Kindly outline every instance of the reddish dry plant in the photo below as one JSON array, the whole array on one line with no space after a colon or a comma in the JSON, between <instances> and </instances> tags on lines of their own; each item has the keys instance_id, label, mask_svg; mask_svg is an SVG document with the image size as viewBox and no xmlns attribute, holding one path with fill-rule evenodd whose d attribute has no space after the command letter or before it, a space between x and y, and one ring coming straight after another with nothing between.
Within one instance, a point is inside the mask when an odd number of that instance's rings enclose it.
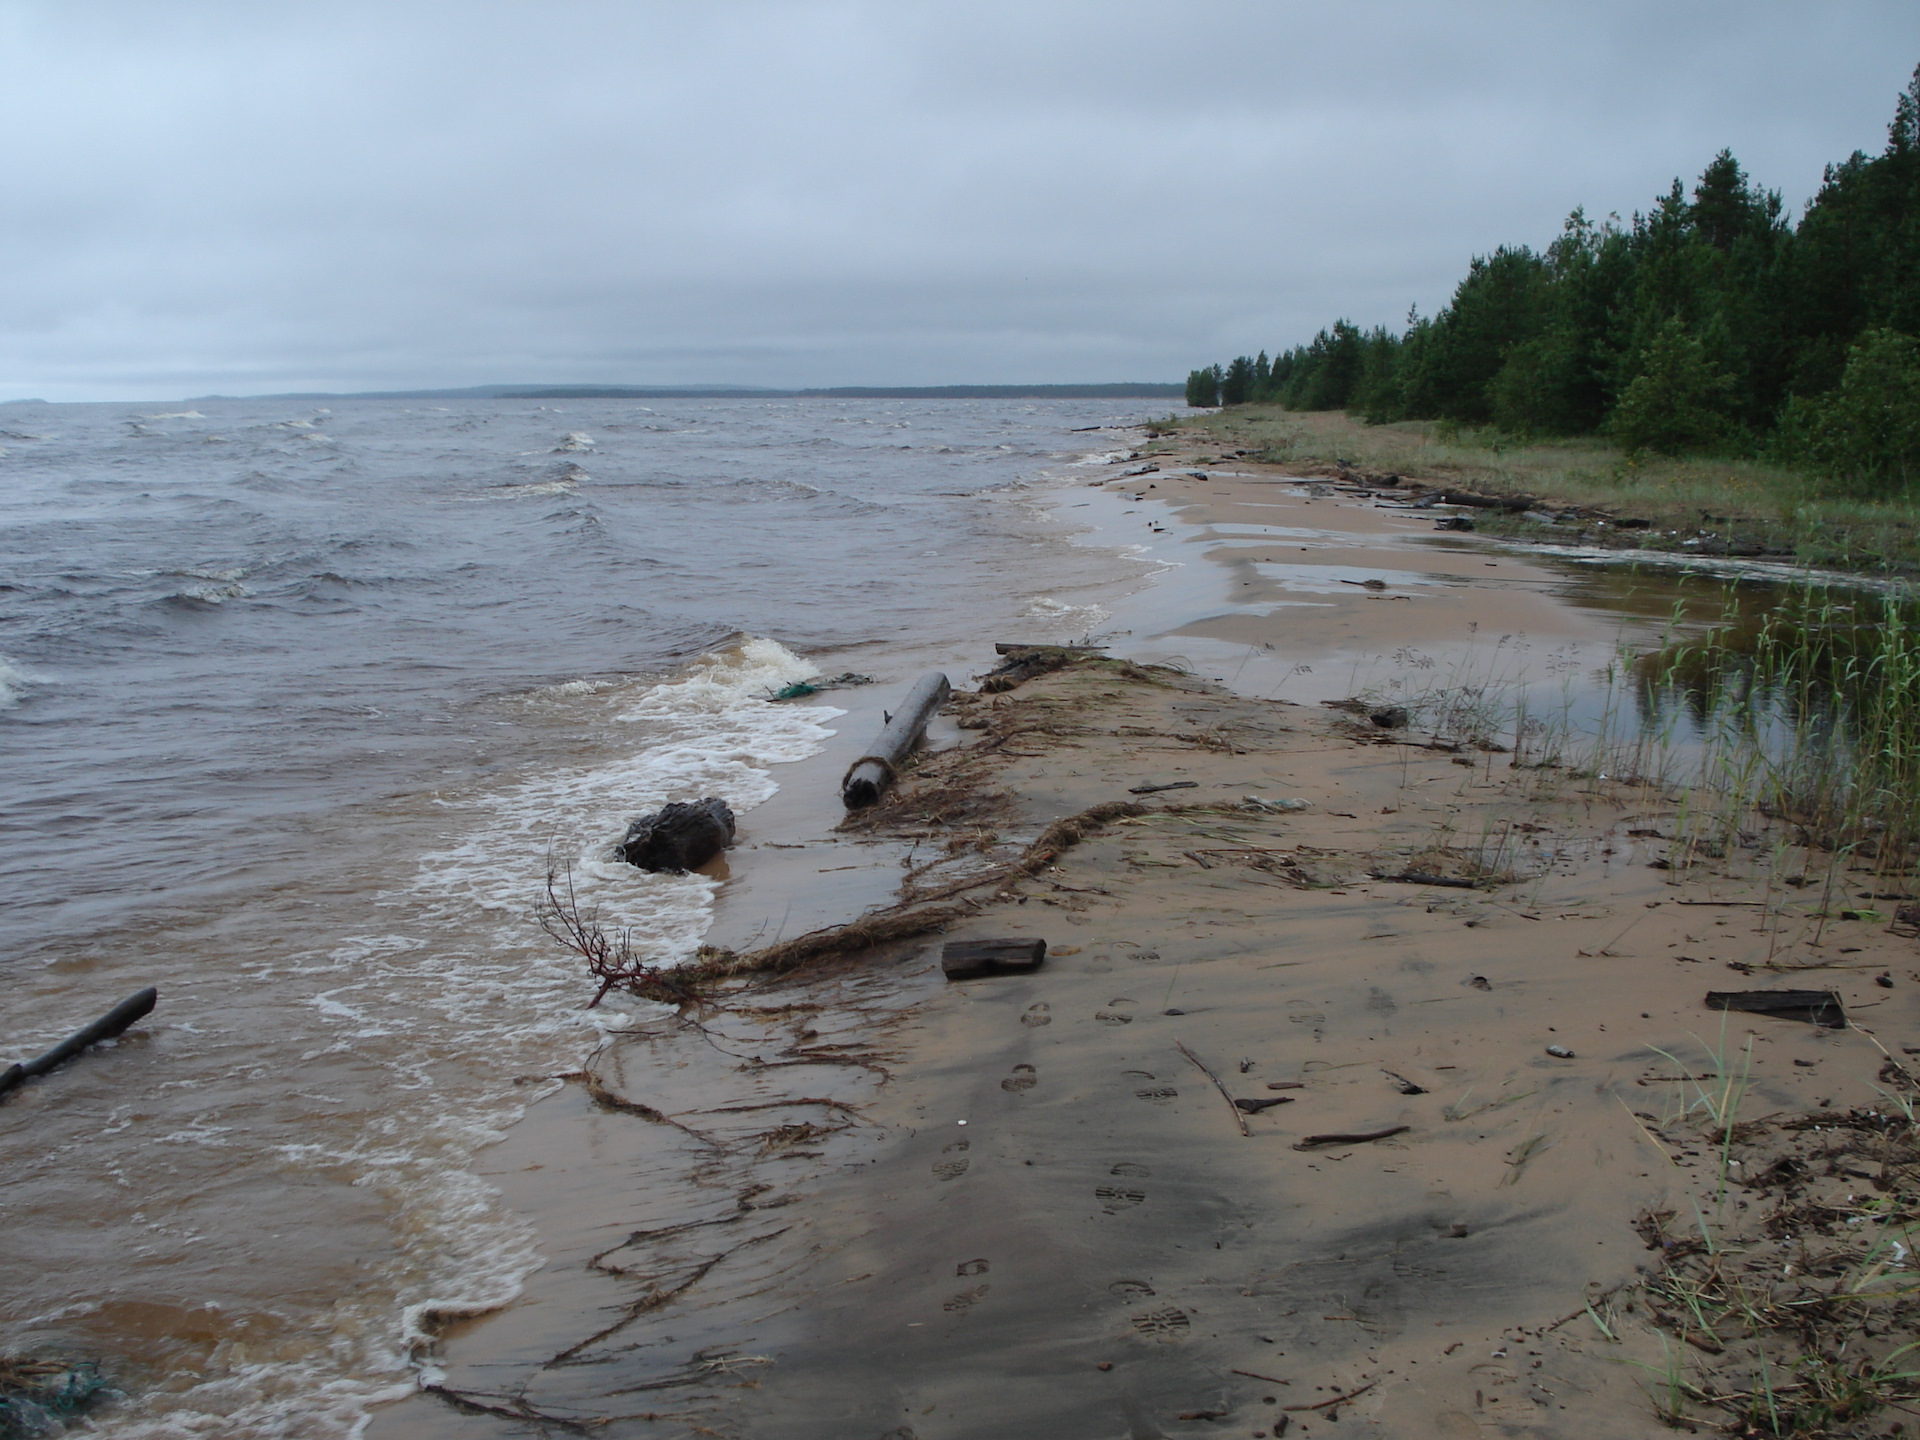
<instances>
[{"instance_id":1,"label":"reddish dry plant","mask_svg":"<svg viewBox=\"0 0 1920 1440\"><path fill-rule=\"evenodd\" d=\"M582 957L601 986L586 1008L595 1008L616 987L657 1003L682 1007L702 1005L705 998L696 987L677 977L672 970L640 960L631 949L630 932L622 931L617 941L607 935L594 915L581 913L569 865L548 866L544 899L536 905L536 916L545 934Z\"/></svg>"}]
</instances>

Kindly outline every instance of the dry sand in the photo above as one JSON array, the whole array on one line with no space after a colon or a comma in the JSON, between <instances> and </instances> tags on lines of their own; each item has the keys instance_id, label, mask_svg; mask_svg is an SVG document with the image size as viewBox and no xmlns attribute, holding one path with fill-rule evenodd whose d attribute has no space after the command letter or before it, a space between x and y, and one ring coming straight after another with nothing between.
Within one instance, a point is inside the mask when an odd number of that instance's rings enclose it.
<instances>
[{"instance_id":1,"label":"dry sand","mask_svg":"<svg viewBox=\"0 0 1920 1440\"><path fill-rule=\"evenodd\" d=\"M1233 1435L1645 1437L1657 1433L1668 1356L1707 1367L1712 1340L1651 1324L1640 1282L1702 1214L1723 1238L1781 1200L1776 1190L1719 1187L1720 1154L1678 1110L1717 1069L1705 1046L1753 1047L1746 1119L1884 1110L1882 1053L1865 1033L1708 1010L1704 991L1790 984L1829 986L1896 1056L1915 1036L1915 945L1879 921L1831 919L1878 880L1761 836L1719 860L1677 849L1675 791L1514 765L1511 753L1449 749L1318 704L1250 698L1202 675L1093 661L957 700L931 751L882 810L849 831L756 821L732 872L760 868L758 914L782 891L806 925L853 918L848 903L934 895L1012 858L1050 821L1130 798L1151 809L1098 828L1039 873L958 892L975 913L942 933L869 951L724 999L692 1024L664 1017L606 1051L587 1082L544 1102L494 1153L492 1179L539 1224L548 1263L506 1313L440 1327L441 1390L385 1413L374 1437L550 1433L809 1440L1058 1440ZM1117 508L1150 480L1172 507L1145 520L1268 600L1149 634L1154 589L1131 602L1137 657L1202 639L1258 649L1262 691L1309 655L1330 688L1329 657L1460 641L1482 624L1569 644L1609 643L1613 624L1554 601L1557 579L1522 556L1473 554L1505 587L1440 583L1464 554L1407 545L1432 517L1375 510L1356 497L1213 472L1114 484L1100 503ZM1042 936L1050 955L1037 973L946 983L936 962L946 939ZM1312 607L1249 562L1247 525L1289 530L1330 568ZM830 793L837 751L782 779L789 795ZM1819 1183L1830 1210L1869 1185L1843 1166ZM1383 880L1410 871L1483 881L1473 888ZM1734 1152L1752 1166L1771 1140L1753 1130ZM1377 1141L1312 1144L1309 1137L1391 1131ZM1244 1115L1228 1098L1288 1102ZM1797 981L1765 966L1824 967ZM1338 584L1382 575L1388 591Z\"/></svg>"}]
</instances>

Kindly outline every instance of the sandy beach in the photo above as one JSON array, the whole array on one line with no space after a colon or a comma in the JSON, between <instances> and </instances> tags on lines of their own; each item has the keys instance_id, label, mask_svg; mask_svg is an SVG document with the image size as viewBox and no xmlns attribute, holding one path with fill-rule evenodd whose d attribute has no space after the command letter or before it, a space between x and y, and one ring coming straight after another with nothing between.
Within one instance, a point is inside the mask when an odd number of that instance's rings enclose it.
<instances>
[{"instance_id":1,"label":"sandy beach","mask_svg":"<svg viewBox=\"0 0 1920 1440\"><path fill-rule=\"evenodd\" d=\"M1180 569L1117 603L1109 650L993 674L992 640L984 636L953 701L893 795L843 826L833 786L901 682L843 694L836 744L790 768L716 873L730 877L709 943L741 953L872 910L964 912L935 931L719 986L709 1007L641 1021L506 1136L484 1173L537 1227L546 1264L503 1312L418 1317L430 1391L383 1411L370 1436L719 1435L771 1440L1056 1440L1231 1435L1642 1437L1662 1432L1661 1408L1725 1422L1697 1393L1747 1384L1736 1339L1645 1288L1700 1255L1795 1284L1796 1267L1876 1295L1908 1262L1850 1216L1903 1214L1912 1171L1866 1159L1910 1084L1896 1059L1916 1035L1914 939L1894 932L1888 868L1741 826L1720 854L1685 841L1689 797L1655 778L1549 763L1524 733L1379 723L1367 714L1486 653L1589 668L1625 635L1634 585L1610 614L1566 600L1564 577L1524 552L1432 544L1433 518L1374 490L1178 455L1059 497L1058 514ZM1835 991L1847 1028L1710 1009L1704 992L1797 986ZM1037 972L949 982L938 967L943 943L1010 935L1048 942ZM1744 1080L1721 1126L1705 1107L1738 1063Z\"/></svg>"}]
</instances>

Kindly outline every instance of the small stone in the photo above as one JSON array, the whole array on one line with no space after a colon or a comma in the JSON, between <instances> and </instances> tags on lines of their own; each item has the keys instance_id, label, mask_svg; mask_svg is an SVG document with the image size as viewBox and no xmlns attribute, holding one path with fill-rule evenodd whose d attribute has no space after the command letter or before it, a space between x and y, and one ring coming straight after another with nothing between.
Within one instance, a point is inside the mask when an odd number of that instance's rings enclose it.
<instances>
[{"instance_id":1,"label":"small stone","mask_svg":"<svg viewBox=\"0 0 1920 1440\"><path fill-rule=\"evenodd\" d=\"M1103 1372L1111 1371L1113 1367L1112 1362L1102 1361L1097 1363L1097 1369Z\"/></svg>"},{"instance_id":2,"label":"small stone","mask_svg":"<svg viewBox=\"0 0 1920 1440\"><path fill-rule=\"evenodd\" d=\"M1546 1047L1547 1053L1558 1058L1575 1059L1575 1053L1571 1049L1561 1045L1555 1044Z\"/></svg>"}]
</instances>

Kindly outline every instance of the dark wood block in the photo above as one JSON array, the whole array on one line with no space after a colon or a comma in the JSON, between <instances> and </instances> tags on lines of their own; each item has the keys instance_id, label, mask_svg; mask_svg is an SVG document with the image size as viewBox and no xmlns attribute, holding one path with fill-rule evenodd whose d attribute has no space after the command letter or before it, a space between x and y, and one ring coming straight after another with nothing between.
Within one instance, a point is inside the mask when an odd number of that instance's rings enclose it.
<instances>
[{"instance_id":1,"label":"dark wood block","mask_svg":"<svg viewBox=\"0 0 1920 1440\"><path fill-rule=\"evenodd\" d=\"M1000 938L949 942L942 950L942 968L950 981L987 975L1030 972L1040 965L1046 950L1046 940L1037 938Z\"/></svg>"},{"instance_id":2,"label":"dark wood block","mask_svg":"<svg viewBox=\"0 0 1920 1440\"><path fill-rule=\"evenodd\" d=\"M1709 1007L1722 1010L1733 1010L1807 1022L1834 1028L1846 1028L1847 1022L1840 998L1835 992L1822 990L1753 990L1734 992L1707 992L1706 1003Z\"/></svg>"}]
</instances>

